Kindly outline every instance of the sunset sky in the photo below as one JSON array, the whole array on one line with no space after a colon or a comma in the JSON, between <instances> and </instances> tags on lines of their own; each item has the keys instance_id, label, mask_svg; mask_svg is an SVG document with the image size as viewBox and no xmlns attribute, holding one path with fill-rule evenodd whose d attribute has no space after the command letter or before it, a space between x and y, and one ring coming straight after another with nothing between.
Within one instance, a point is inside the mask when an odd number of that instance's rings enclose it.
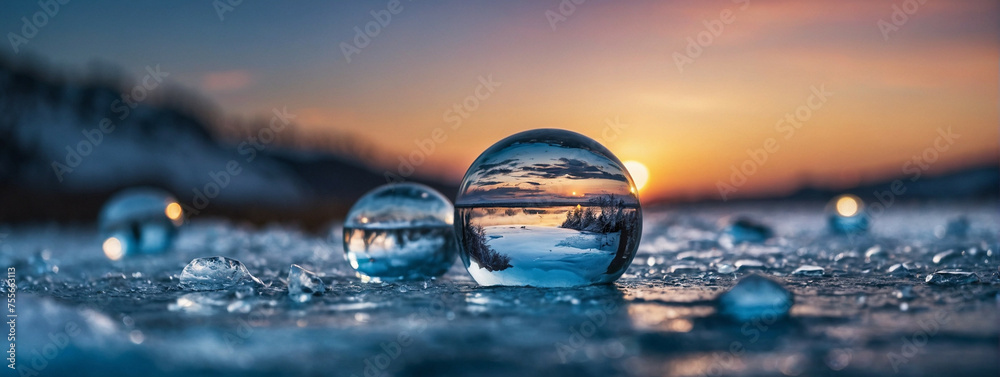
<instances>
[{"instance_id":1,"label":"sunset sky","mask_svg":"<svg viewBox=\"0 0 1000 377\"><path fill-rule=\"evenodd\" d=\"M610 157L608 151L575 134L548 129L517 134L500 142L486 151L473 163L459 191L455 206L465 206L487 204L535 204L539 206L558 204L586 204L602 197L616 198L624 204L635 205L635 187L627 178L621 165Z\"/></svg>"},{"instance_id":2,"label":"sunset sky","mask_svg":"<svg viewBox=\"0 0 1000 377\"><path fill-rule=\"evenodd\" d=\"M773 152L732 196L788 191L807 183L843 187L900 174L904 163L934 145L940 129L959 135L928 169L936 172L998 160L998 83L1000 79L1000 8L997 1L927 1L913 9L914 1L609 1L589 0L572 8L559 1L403 1L386 25L347 61L343 46L354 43L355 35L387 8L387 1L345 2L259 2L246 0L220 16L210 2L68 2L15 53L9 40L40 7L34 0L5 5L0 27L8 37L4 55L39 57L62 70L85 73L91 61L111 62L138 76L149 66L158 64L173 83L202 92L231 116L265 115L283 106L296 115L301 132L319 134L332 130L356 134L380 148L385 167L414 153L425 154L414 140L439 139L417 171L458 181L475 158L493 143L516 132L536 128L566 128L597 139L623 160L639 160L651 170L643 198L718 197L717 186L750 158L746 150L770 147ZM797 129L778 122L797 112L807 115ZM452 107L462 103L476 105L463 116Z\"/></svg>"}]
</instances>

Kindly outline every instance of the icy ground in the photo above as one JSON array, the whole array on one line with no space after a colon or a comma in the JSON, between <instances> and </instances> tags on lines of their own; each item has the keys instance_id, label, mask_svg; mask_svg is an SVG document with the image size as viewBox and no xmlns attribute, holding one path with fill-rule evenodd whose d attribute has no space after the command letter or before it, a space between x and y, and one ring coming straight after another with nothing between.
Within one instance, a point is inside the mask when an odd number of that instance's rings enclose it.
<instances>
[{"instance_id":1,"label":"icy ground","mask_svg":"<svg viewBox=\"0 0 1000 377\"><path fill-rule=\"evenodd\" d=\"M334 243L281 225L258 229L199 218L181 231L175 250L167 254L108 261L92 227L0 226L0 261L16 268L17 365L23 375L103 376L108 375L378 375L569 375L574 377L620 375L869 375L1000 375L1000 278L997 239L1000 216L995 205L896 205L875 220L871 236L837 237L826 234L822 205L693 207L646 211L640 252L622 279L613 285L573 289L479 288L458 262L445 277L424 283L360 284L343 257L339 237ZM790 318L734 323L717 315L713 299L742 276L760 270L785 284L796 296ZM241 287L219 292L193 292L178 285L181 271L193 258L217 255L238 259L267 286L251 291ZM720 218L739 214L772 226L776 236L764 244L720 245ZM294 263L321 274L330 291L303 304L293 302L285 292L289 265ZM956 281L952 286L925 283L926 275L948 267L974 273L978 282ZM962 215L969 220L968 236L946 236L946 223ZM804 264L823 268L821 276L791 275Z\"/></svg>"}]
</instances>

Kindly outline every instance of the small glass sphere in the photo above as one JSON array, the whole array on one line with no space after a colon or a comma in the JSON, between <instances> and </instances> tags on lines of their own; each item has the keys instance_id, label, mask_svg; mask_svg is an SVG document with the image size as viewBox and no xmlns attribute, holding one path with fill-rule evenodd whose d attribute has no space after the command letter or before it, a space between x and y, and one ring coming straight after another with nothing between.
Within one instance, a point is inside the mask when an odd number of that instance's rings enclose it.
<instances>
[{"instance_id":1,"label":"small glass sphere","mask_svg":"<svg viewBox=\"0 0 1000 377\"><path fill-rule=\"evenodd\" d=\"M454 232L454 207L446 197L428 186L414 183L386 184L365 194L349 211L343 227L343 239L346 259L364 281L418 280L439 276L445 273L453 263L458 252Z\"/></svg>"},{"instance_id":2,"label":"small glass sphere","mask_svg":"<svg viewBox=\"0 0 1000 377\"><path fill-rule=\"evenodd\" d=\"M641 235L642 215L636 187L624 164L601 144L581 134L559 129L539 129L515 134L494 144L476 159L463 178L456 201L456 226L463 262L474 279L481 285L506 285L559 287L609 283L619 278L633 260Z\"/></svg>"},{"instance_id":3,"label":"small glass sphere","mask_svg":"<svg viewBox=\"0 0 1000 377\"><path fill-rule=\"evenodd\" d=\"M154 188L130 188L115 194L104 206L99 216L98 226L102 238L102 248L106 256L113 261L128 255L160 253L170 248L178 228L183 222L183 211L178 201L165 191Z\"/></svg>"},{"instance_id":4,"label":"small glass sphere","mask_svg":"<svg viewBox=\"0 0 1000 377\"><path fill-rule=\"evenodd\" d=\"M864 202L858 197L853 195L845 194L835 198L827 205L828 219L828 224L832 232L836 234L859 234L867 232L870 226L869 217L866 211Z\"/></svg>"}]
</instances>

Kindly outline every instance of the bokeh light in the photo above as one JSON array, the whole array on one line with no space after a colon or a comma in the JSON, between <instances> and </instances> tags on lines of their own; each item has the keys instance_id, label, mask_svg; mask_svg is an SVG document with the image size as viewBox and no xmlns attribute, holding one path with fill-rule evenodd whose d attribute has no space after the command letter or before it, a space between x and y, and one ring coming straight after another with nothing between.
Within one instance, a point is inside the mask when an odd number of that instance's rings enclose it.
<instances>
[{"instance_id":1,"label":"bokeh light","mask_svg":"<svg viewBox=\"0 0 1000 377\"><path fill-rule=\"evenodd\" d=\"M843 195L837 199L836 204L836 210L839 215L846 217L850 217L855 215L859 212L860 208L860 201L856 197L849 195Z\"/></svg>"},{"instance_id":2,"label":"bokeh light","mask_svg":"<svg viewBox=\"0 0 1000 377\"><path fill-rule=\"evenodd\" d=\"M173 202L168 204L165 210L166 216L171 220L176 221L181 219L183 212L181 207L177 202Z\"/></svg>"},{"instance_id":3,"label":"bokeh light","mask_svg":"<svg viewBox=\"0 0 1000 377\"><path fill-rule=\"evenodd\" d=\"M118 238L114 237L110 237L104 241L102 246L104 253L110 260L114 261L118 260L122 257L124 253L124 249L122 243Z\"/></svg>"}]
</instances>

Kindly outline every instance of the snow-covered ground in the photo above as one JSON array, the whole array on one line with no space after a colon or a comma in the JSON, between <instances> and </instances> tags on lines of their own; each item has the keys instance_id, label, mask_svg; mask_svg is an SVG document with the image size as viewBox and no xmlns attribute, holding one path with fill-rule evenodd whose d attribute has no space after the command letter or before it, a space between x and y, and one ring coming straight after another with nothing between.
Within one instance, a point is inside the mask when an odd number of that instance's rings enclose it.
<instances>
[{"instance_id":1,"label":"snow-covered ground","mask_svg":"<svg viewBox=\"0 0 1000 377\"><path fill-rule=\"evenodd\" d=\"M479 281L487 285L524 285L528 281L542 282L542 286L567 286L589 284L605 273L614 256L618 246L619 234L601 234L557 227L535 226L506 225L484 227L488 245L500 254L509 256L511 267L500 271L491 272L479 267L474 260L469 272Z\"/></svg>"}]
</instances>

